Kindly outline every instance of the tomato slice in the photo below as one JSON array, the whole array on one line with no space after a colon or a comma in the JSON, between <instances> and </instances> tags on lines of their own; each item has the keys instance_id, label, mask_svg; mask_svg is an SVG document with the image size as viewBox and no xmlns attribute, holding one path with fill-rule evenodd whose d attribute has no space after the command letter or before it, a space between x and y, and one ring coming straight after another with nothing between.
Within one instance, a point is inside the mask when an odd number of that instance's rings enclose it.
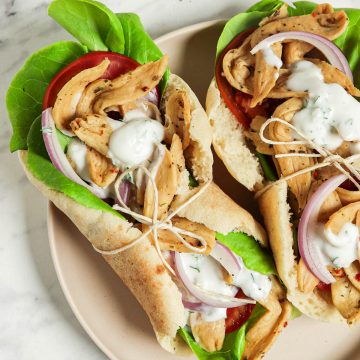
<instances>
[{"instance_id":1,"label":"tomato slice","mask_svg":"<svg viewBox=\"0 0 360 360\"><path fill-rule=\"evenodd\" d=\"M340 187L346 190L351 191L358 191L357 187L354 185L352 181L348 180L345 181L345 182L340 185Z\"/></svg>"},{"instance_id":2,"label":"tomato slice","mask_svg":"<svg viewBox=\"0 0 360 360\"><path fill-rule=\"evenodd\" d=\"M259 105L254 108L250 108L250 104L251 96L235 89L229 84L226 78L222 75L223 71L222 65L225 54L230 50L239 47L247 37L254 30L248 30L237 35L224 50L218 58L216 65L215 74L216 81L221 95L225 103L230 110L241 124L246 128L248 128L253 118L258 115L267 116L266 106Z\"/></svg>"},{"instance_id":3,"label":"tomato slice","mask_svg":"<svg viewBox=\"0 0 360 360\"><path fill-rule=\"evenodd\" d=\"M57 95L62 88L69 80L80 72L88 68L94 67L98 65L107 57L110 61L110 65L102 77L105 79L113 79L138 67L140 64L134 60L126 56L114 52L94 51L96 52L91 52L84 55L74 61L61 70L52 80L49 85L43 99L43 108L44 110L54 105Z\"/></svg>"},{"instance_id":4,"label":"tomato slice","mask_svg":"<svg viewBox=\"0 0 360 360\"><path fill-rule=\"evenodd\" d=\"M235 101L236 103L248 117L250 121L257 116L261 116L268 117L267 105L257 105L256 107L252 108L250 106L252 96L239 91L238 90L235 94Z\"/></svg>"},{"instance_id":5,"label":"tomato slice","mask_svg":"<svg viewBox=\"0 0 360 360\"><path fill-rule=\"evenodd\" d=\"M225 321L226 333L227 334L237 330L248 320L255 306L255 304L246 304L246 305L238 307L232 308L227 309L227 317ZM236 295L236 298L245 298L245 294L240 289Z\"/></svg>"},{"instance_id":6,"label":"tomato slice","mask_svg":"<svg viewBox=\"0 0 360 360\"><path fill-rule=\"evenodd\" d=\"M330 292L331 290L331 284L326 284L320 281L318 285L317 284L317 289L321 291L325 291Z\"/></svg>"}]
</instances>

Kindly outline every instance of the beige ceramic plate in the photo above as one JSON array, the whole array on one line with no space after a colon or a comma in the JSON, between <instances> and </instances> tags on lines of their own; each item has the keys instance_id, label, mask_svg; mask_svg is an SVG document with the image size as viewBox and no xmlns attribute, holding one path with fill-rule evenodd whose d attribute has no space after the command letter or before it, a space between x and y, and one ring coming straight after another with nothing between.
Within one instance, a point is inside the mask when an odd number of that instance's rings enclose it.
<instances>
[{"instance_id":1,"label":"beige ceramic plate","mask_svg":"<svg viewBox=\"0 0 360 360\"><path fill-rule=\"evenodd\" d=\"M63 214L50 204L48 215L49 236L53 259L60 283L70 305L81 324L95 342L111 360L129 360L142 359L145 353L148 359L164 360L181 359L170 355L159 347L153 334L151 326L144 312L127 289L97 253L93 251L89 243ZM360 359L360 351L358 343L360 336L360 327L351 330L346 326L328 325L303 317L290 323L286 330L268 354L266 359L317 360L351 360ZM179 30L160 38L157 42L164 52L170 55L172 71L183 77L204 102L207 87L210 82L214 60L214 47L221 29L221 22L206 22ZM215 181L239 203L249 207L256 214L250 195L239 186L225 171L221 164L216 160L215 173Z\"/></svg>"}]
</instances>

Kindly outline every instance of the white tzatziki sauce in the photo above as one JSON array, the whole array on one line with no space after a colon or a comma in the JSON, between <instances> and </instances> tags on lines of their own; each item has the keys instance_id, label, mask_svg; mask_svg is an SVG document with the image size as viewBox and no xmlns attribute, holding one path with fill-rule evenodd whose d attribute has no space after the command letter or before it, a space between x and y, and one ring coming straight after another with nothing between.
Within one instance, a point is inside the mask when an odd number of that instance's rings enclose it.
<instances>
[{"instance_id":1,"label":"white tzatziki sauce","mask_svg":"<svg viewBox=\"0 0 360 360\"><path fill-rule=\"evenodd\" d=\"M281 59L281 58L276 55L271 47L272 46L268 46L261 49L261 51L267 64L268 65L276 68L279 69L282 67L283 63Z\"/></svg>"},{"instance_id":2,"label":"white tzatziki sauce","mask_svg":"<svg viewBox=\"0 0 360 360\"><path fill-rule=\"evenodd\" d=\"M304 108L295 114L292 123L296 128L315 143L331 151L336 149L345 141L354 142L349 149L357 154L360 137L360 103L353 97L347 93L345 89L336 83L326 84L322 73L317 66L306 60L295 63L292 67L292 72L287 82L287 88L292 91L304 92L308 92L308 98ZM298 135L294 134L297 139Z\"/></svg>"},{"instance_id":3,"label":"white tzatziki sauce","mask_svg":"<svg viewBox=\"0 0 360 360\"><path fill-rule=\"evenodd\" d=\"M219 294L232 297L236 295L237 289L235 286L229 285L225 282L221 264L210 256L183 253L181 255L185 271L191 282L200 288L209 291ZM215 321L226 318L226 308L221 308L205 307L203 313L205 321Z\"/></svg>"},{"instance_id":4,"label":"white tzatziki sauce","mask_svg":"<svg viewBox=\"0 0 360 360\"><path fill-rule=\"evenodd\" d=\"M109 124L111 127L113 131L114 131L123 126L124 124L124 122L118 120L114 120L114 119L108 117L107 119Z\"/></svg>"},{"instance_id":5,"label":"white tzatziki sauce","mask_svg":"<svg viewBox=\"0 0 360 360\"><path fill-rule=\"evenodd\" d=\"M111 135L109 145L108 157L112 159L113 163L121 169L139 165L143 163L151 158L155 149L155 145L161 142L164 137L164 128L159 121L148 118L140 111L135 110L128 112L124 118L123 125L114 131Z\"/></svg>"},{"instance_id":6,"label":"white tzatziki sauce","mask_svg":"<svg viewBox=\"0 0 360 360\"><path fill-rule=\"evenodd\" d=\"M262 274L255 271L250 270L246 268L242 262L243 269L237 274L232 276L233 280L233 284L238 287L241 288L245 295L257 301L265 299L267 297L271 290L272 285L271 281L268 276Z\"/></svg>"},{"instance_id":7,"label":"white tzatziki sauce","mask_svg":"<svg viewBox=\"0 0 360 360\"><path fill-rule=\"evenodd\" d=\"M90 184L95 188L102 192L102 196L105 198L111 198L115 197L114 191L112 187L110 186L103 188L100 187L91 181L88 165L86 153L87 153L87 147L82 141L77 138L73 138L68 145L66 154L68 158L71 162L74 167L75 172L79 175L79 177L85 181Z\"/></svg>"},{"instance_id":8,"label":"white tzatziki sauce","mask_svg":"<svg viewBox=\"0 0 360 360\"><path fill-rule=\"evenodd\" d=\"M324 225L319 223L313 225L314 231L312 235L315 246L317 249L324 264L332 266L336 268L348 267L354 261L358 259L359 243L359 231L358 227L350 222L345 224L337 235L333 233L330 229L325 229Z\"/></svg>"},{"instance_id":9,"label":"white tzatziki sauce","mask_svg":"<svg viewBox=\"0 0 360 360\"><path fill-rule=\"evenodd\" d=\"M71 161L75 171L84 181L90 182L90 178L87 161L86 157L87 149L86 145L83 142L76 138L73 138L68 145L67 150L67 156Z\"/></svg>"},{"instance_id":10,"label":"white tzatziki sauce","mask_svg":"<svg viewBox=\"0 0 360 360\"><path fill-rule=\"evenodd\" d=\"M266 276L247 269L244 265L241 271L237 274L231 274L233 281L233 286L225 283L222 265L212 257L203 255L182 253L182 258L185 271L191 282L200 288L211 292L227 296L235 296L240 287L245 295L255 300L263 299L267 297L271 289L271 280ZM214 321L226 318L226 309L209 307L204 307L204 319L207 321Z\"/></svg>"}]
</instances>

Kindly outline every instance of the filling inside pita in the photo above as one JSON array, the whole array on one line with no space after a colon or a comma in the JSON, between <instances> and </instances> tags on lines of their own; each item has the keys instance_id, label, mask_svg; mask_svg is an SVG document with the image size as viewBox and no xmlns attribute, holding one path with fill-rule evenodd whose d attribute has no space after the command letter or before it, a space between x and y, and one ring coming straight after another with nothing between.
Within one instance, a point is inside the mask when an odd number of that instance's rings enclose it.
<instances>
[{"instance_id":1,"label":"filling inside pita","mask_svg":"<svg viewBox=\"0 0 360 360\"><path fill-rule=\"evenodd\" d=\"M257 52L252 51L255 47L274 34L286 32L303 32L319 35L332 41L338 38L347 30L349 21L344 11L335 11L330 4L318 4L311 14L290 17L285 5L261 22L258 28L251 32L239 47L229 50L223 58L223 76L240 98L251 100L240 104L250 118L250 126L245 132L249 145L259 153L265 176L269 181L285 178L288 186L288 201L291 209L294 234L293 248L296 255L297 277L297 289L305 294L314 292L337 309L350 325L360 317L360 280L359 247L360 215L358 215L360 198L358 188L354 186L348 188L340 187L322 200L322 205L312 230L310 239L321 262L333 276L334 282L325 284L311 271L307 261L299 255L296 230L307 206L312 202L312 196L324 182L344 172L348 174L358 173L358 162L352 161L350 165L340 166L333 162L325 163L328 158L335 155L344 159L358 156L360 147L360 123L358 117L360 105L356 98L360 93L349 76L331 64L311 43L284 38L267 46L260 46ZM275 218L275 214L266 213L262 215L270 221L283 221Z\"/></svg>"},{"instance_id":2,"label":"filling inside pita","mask_svg":"<svg viewBox=\"0 0 360 360\"><path fill-rule=\"evenodd\" d=\"M156 100L156 88L167 67L167 56L157 61L145 64L112 80L100 78L110 64L107 59L94 68L84 70L70 80L59 93L52 111L52 115L57 129L71 137L65 151L69 162L75 171L85 182L106 192L108 202L112 204L125 204L133 213L166 224L175 196L187 193L194 187L202 187L204 182L200 177L195 179L192 175L191 160L188 154L193 145L190 130L194 106L186 90L175 89L166 99L161 113ZM275 272L271 258L251 237L245 238L255 255L259 257L258 268L252 264L248 268L246 253L236 252L238 238L234 235L228 241L228 246L222 245L227 253L227 260L214 256L215 249L219 249L219 234L204 225L177 215L171 219L172 231L165 226L158 228L156 240L150 231L149 238L159 248L169 267L177 269L176 258L181 259L184 272L182 276L174 276L174 280L182 291L185 308L188 313L188 328L181 331L189 335L205 352L221 351L227 334L238 330L243 326L248 327L247 320L252 317L253 328L258 327L264 335L256 341L251 339L252 347L265 348L274 337L273 329L278 326L282 327L287 318L288 308L282 308L278 300L284 296L273 295L276 289L271 285L277 281L269 277ZM145 233L151 228L150 224L139 222L130 214L128 220ZM235 310L227 310L226 302L237 300ZM244 316L236 319L235 312L244 312ZM119 178L124 172L128 173L124 179ZM205 297L200 299L196 298L197 293ZM256 301L260 310L254 310ZM205 243L206 251L201 251ZM212 299L208 304L204 299ZM234 263L229 268L229 261Z\"/></svg>"}]
</instances>

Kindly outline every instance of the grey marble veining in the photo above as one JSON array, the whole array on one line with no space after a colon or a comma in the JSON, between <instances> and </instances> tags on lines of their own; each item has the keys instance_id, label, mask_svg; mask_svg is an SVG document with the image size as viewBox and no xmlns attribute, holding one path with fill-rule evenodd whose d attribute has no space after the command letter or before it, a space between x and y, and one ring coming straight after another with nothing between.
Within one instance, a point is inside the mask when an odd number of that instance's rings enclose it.
<instances>
[{"instance_id":1,"label":"grey marble veining","mask_svg":"<svg viewBox=\"0 0 360 360\"><path fill-rule=\"evenodd\" d=\"M11 132L5 107L5 93L12 78L29 54L56 41L71 37L47 16L48 0L0 0L0 185L0 341L0 360L67 360L78 359L97 360L106 359L105 355L96 347L82 329L70 309L59 286L50 255L47 236L46 219L46 201L27 181L15 154L9 154L8 147ZM156 37L172 30L201 21L229 17L250 4L252 0L122 0L104 0L114 11L137 12L141 17L145 26L152 36ZM351 1L341 1L345 5L350 5Z\"/></svg>"}]
</instances>

